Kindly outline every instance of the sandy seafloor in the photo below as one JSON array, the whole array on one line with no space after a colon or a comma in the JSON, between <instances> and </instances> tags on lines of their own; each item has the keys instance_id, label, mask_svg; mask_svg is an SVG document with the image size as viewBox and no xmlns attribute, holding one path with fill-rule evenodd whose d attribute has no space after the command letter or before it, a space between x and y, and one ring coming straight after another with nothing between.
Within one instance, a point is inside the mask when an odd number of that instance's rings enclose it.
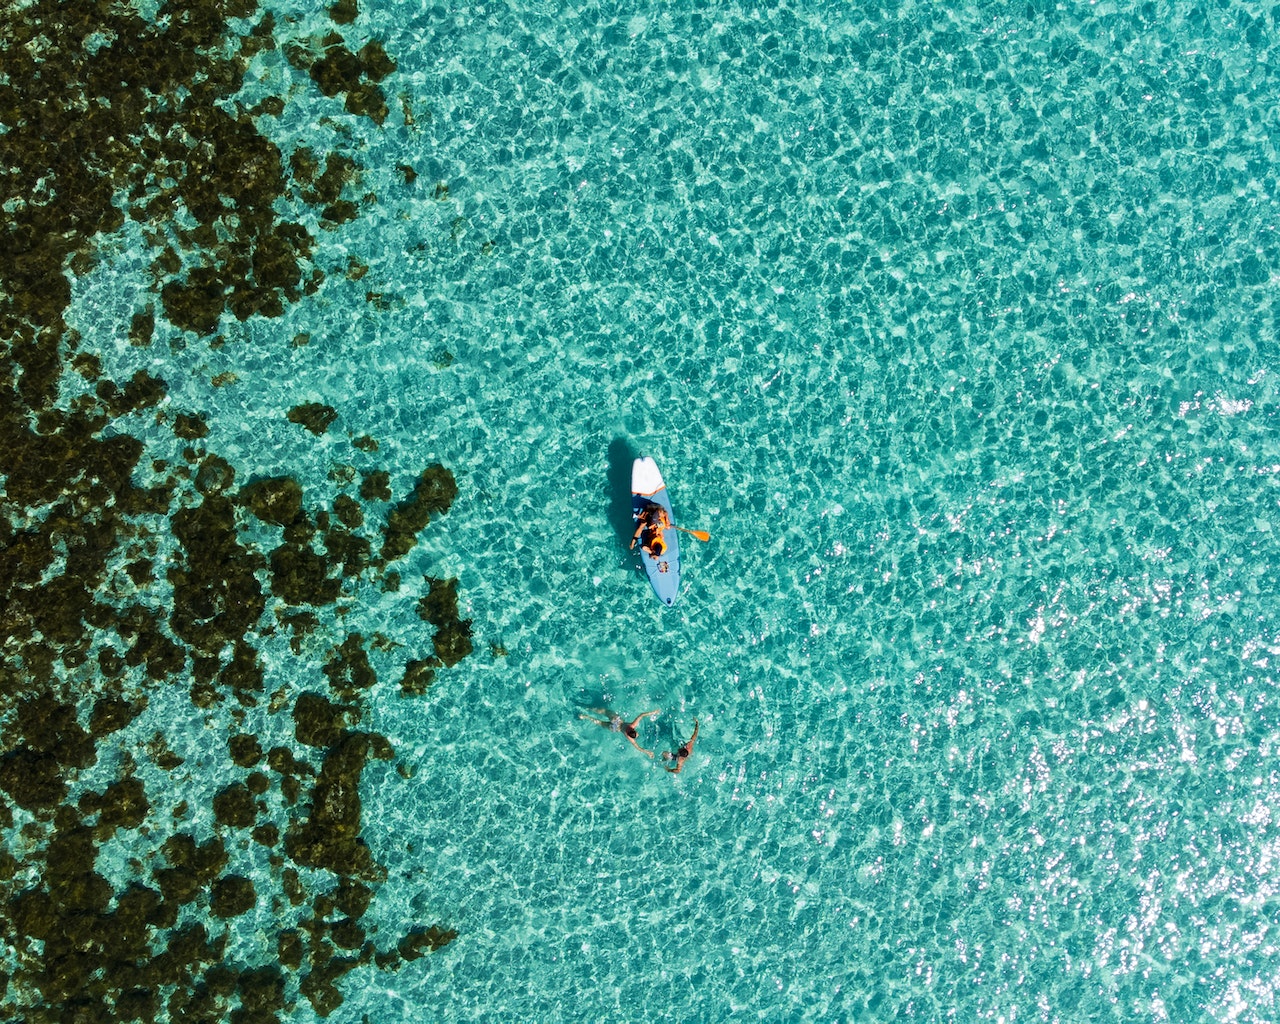
<instances>
[{"instance_id":1,"label":"sandy seafloor","mask_svg":"<svg viewBox=\"0 0 1280 1024\"><path fill-rule=\"evenodd\" d=\"M412 557L416 571L455 576L478 649L415 702L375 689L369 719L419 771L412 781L375 762L362 775L365 835L388 875L365 922L395 932L419 917L458 929L452 945L394 971L350 973L335 1021L1274 1021L1276 1015L1280 768L1277 667L1278 418L1276 12L1258 3L1040 4L949 10L934 4L364 3L349 35L380 40L399 66L383 83L392 110L383 127L345 115L272 52L255 59L244 96L287 95L284 112L261 128L280 148L349 146L362 165L360 217L319 236L318 262L367 264L358 282L336 275L278 319L224 320L224 345L130 347L124 339L151 260L126 228L76 287L69 319L119 380L141 367L166 379L174 408L199 410L241 476L290 472L323 501L355 435L375 436L399 493L433 460L457 474L460 497ZM634 453L659 460L681 525L710 530L709 544L685 538L681 602L661 608L628 553L617 488ZM667 749L701 723L695 752L677 777L577 715L597 706L662 713L640 731L645 746ZM340 630L425 632L403 603L363 601ZM332 404L339 419L319 440L285 421L283 411L308 400ZM276 7L281 35L325 30L323 9ZM193 757L208 730L168 722L169 745ZM250 958L271 921L248 916L235 941Z\"/></svg>"}]
</instances>

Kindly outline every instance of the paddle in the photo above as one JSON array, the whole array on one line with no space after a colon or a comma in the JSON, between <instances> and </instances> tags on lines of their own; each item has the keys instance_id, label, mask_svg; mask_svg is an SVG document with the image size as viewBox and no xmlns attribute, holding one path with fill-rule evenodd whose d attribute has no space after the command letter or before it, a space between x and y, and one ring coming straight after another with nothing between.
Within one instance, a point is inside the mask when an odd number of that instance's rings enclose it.
<instances>
[{"instance_id":1,"label":"paddle","mask_svg":"<svg viewBox=\"0 0 1280 1024\"><path fill-rule=\"evenodd\" d=\"M706 542L710 540L710 535L708 531L688 529L676 526L674 528L678 530L692 535L699 540Z\"/></svg>"}]
</instances>

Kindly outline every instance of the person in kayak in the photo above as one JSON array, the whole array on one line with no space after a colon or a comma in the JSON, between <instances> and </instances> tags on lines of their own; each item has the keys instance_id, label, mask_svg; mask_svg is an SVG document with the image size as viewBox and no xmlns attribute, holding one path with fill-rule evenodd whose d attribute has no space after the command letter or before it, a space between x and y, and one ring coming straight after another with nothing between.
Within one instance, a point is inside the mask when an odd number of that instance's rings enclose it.
<instances>
[{"instance_id":1,"label":"person in kayak","mask_svg":"<svg viewBox=\"0 0 1280 1024\"><path fill-rule=\"evenodd\" d=\"M642 713L629 723L625 722L619 714L604 708L592 708L591 711L608 716L603 720L587 714L579 714L581 719L593 722L614 732L622 733L635 748L651 758L654 756L653 752L640 746L637 741L638 734L637 726L644 718L658 715L660 709Z\"/></svg>"},{"instance_id":2,"label":"person in kayak","mask_svg":"<svg viewBox=\"0 0 1280 1024\"><path fill-rule=\"evenodd\" d=\"M685 760L691 755L693 747L698 735L699 727L698 719L694 718L695 727L692 736L687 742L681 744L675 752L664 751L662 756L665 761L674 761L674 767L667 766L665 771L673 773L680 773Z\"/></svg>"},{"instance_id":3,"label":"person in kayak","mask_svg":"<svg viewBox=\"0 0 1280 1024\"><path fill-rule=\"evenodd\" d=\"M641 543L642 549L655 559L661 557L667 546L663 535L665 530L672 526L671 520L664 506L655 502L650 502L637 517L639 521L630 546L633 550L638 539Z\"/></svg>"}]
</instances>

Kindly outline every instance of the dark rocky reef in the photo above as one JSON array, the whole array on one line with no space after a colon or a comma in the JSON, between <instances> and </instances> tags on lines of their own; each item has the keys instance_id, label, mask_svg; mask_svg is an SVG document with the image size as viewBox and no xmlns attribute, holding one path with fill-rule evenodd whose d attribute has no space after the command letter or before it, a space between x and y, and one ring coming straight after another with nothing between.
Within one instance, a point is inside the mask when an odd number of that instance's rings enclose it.
<instances>
[{"instance_id":1,"label":"dark rocky reef","mask_svg":"<svg viewBox=\"0 0 1280 1024\"><path fill-rule=\"evenodd\" d=\"M337 417L336 409L326 404L313 402L302 404L291 409L288 414L288 419L292 422L303 426L315 435L323 434Z\"/></svg>"},{"instance_id":2,"label":"dark rocky reef","mask_svg":"<svg viewBox=\"0 0 1280 1024\"><path fill-rule=\"evenodd\" d=\"M345 153L283 152L258 126L284 106L278 98L244 111L234 99L250 59L277 47L270 13L236 37L230 20L256 17L255 0L163 0L153 19L122 5L36 1L7 10L0 46L0 204L0 445L6 453L0 503L0 752L0 914L8 949L0 954L0 1018L28 1022L173 1019L278 1022L303 997L323 1016L341 1003L340 978L357 967L389 968L455 937L439 924L379 940L361 920L383 874L363 842L358 783L368 759L395 756L389 740L359 727L376 674L360 633L333 640L317 661L304 655L304 641L322 628L314 609L357 598L390 561L409 552L431 515L448 507L457 488L442 466L393 510L397 526L381 539L382 563L373 567L363 498L340 493L329 512L290 478L252 478L237 488L237 467L205 446L216 428L205 413L165 411L166 381L140 370L124 382L108 379L95 348L116 340L81 338L65 326L71 273L91 269L99 240L133 219L151 244L154 294L127 324L127 344L144 348L176 330L208 335L237 320L278 315L320 285L309 229L279 214L292 200L317 207L322 227L334 227L360 212L343 194L360 170ZM379 123L387 111L378 83L395 65L371 40L353 50L335 42L305 65L316 86ZM184 746L138 722L158 688L170 688L227 729L222 764L194 764ZM282 625L291 630L298 690L267 695L258 646ZM227 960L228 930L268 905L276 932L260 963ZM110 840L136 852L134 877L118 890L98 867L99 848ZM261 748L254 722L292 707L299 745ZM173 450L147 452L129 427L142 414L172 429ZM401 693L420 694L444 658L406 659ZM216 834L200 840L183 825L195 799L211 799ZM241 861L251 841L271 849L271 879L250 875ZM318 434L329 427L332 410L300 408L299 423ZM334 24L350 27L359 13L353 0L338 0ZM168 773L165 786L145 785L138 765ZM201 776L221 780L215 794L190 788Z\"/></svg>"}]
</instances>

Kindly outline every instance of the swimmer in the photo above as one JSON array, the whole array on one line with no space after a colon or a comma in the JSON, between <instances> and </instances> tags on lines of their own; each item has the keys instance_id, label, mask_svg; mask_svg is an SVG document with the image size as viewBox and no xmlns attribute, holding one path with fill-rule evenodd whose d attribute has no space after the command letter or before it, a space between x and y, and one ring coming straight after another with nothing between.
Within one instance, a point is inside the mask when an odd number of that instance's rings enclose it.
<instances>
[{"instance_id":1,"label":"swimmer","mask_svg":"<svg viewBox=\"0 0 1280 1024\"><path fill-rule=\"evenodd\" d=\"M640 746L637 741L638 734L637 726L645 718L659 715L659 709L639 714L631 723L626 723L618 713L610 711L604 708L592 708L591 711L608 716L604 720L585 714L578 715L582 719L593 722L606 728L613 732L621 732L635 748L651 758L654 756L653 752Z\"/></svg>"},{"instance_id":2,"label":"swimmer","mask_svg":"<svg viewBox=\"0 0 1280 1024\"><path fill-rule=\"evenodd\" d=\"M673 773L680 773L685 760L691 755L693 747L698 735L699 726L698 719L694 719L695 726L692 737L685 743L681 744L675 752L664 751L662 756L664 760L674 761L674 767L666 766L666 771Z\"/></svg>"}]
</instances>

